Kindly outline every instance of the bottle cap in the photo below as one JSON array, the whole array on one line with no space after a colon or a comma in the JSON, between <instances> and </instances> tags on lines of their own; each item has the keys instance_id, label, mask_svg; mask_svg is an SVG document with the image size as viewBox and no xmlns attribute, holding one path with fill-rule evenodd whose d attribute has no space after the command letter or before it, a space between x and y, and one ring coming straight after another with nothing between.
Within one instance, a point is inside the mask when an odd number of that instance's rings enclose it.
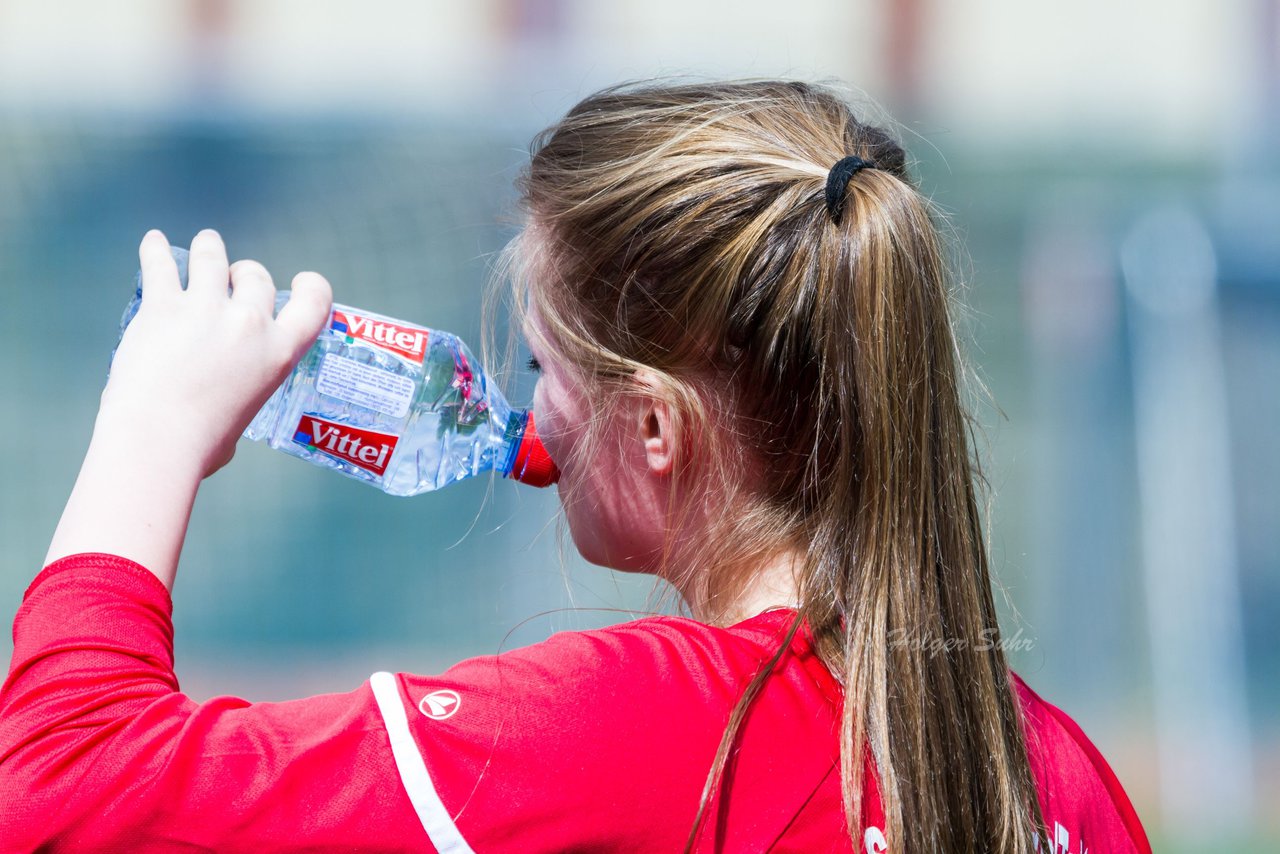
<instances>
[{"instance_id":1,"label":"bottle cap","mask_svg":"<svg viewBox=\"0 0 1280 854\"><path fill-rule=\"evenodd\" d=\"M533 413L529 411L524 430L509 477L534 487L545 487L558 482L560 473L537 435Z\"/></svg>"}]
</instances>

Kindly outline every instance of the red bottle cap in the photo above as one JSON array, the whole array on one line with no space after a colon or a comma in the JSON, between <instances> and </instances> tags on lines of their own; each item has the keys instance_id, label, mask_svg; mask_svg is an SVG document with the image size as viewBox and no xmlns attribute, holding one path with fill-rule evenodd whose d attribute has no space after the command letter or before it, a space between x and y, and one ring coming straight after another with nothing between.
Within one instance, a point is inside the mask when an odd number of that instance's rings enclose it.
<instances>
[{"instance_id":1,"label":"red bottle cap","mask_svg":"<svg viewBox=\"0 0 1280 854\"><path fill-rule=\"evenodd\" d=\"M536 487L545 487L558 482L560 473L537 435L533 413L529 411L521 442L517 450L515 461L508 476L521 482Z\"/></svg>"}]
</instances>

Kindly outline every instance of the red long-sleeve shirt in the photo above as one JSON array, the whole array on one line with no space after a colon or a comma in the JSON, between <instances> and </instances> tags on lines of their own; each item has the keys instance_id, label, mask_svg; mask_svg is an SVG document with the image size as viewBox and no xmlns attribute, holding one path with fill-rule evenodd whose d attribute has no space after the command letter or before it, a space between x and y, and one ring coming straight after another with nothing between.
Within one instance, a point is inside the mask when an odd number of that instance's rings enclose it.
<instances>
[{"instance_id":1,"label":"red long-sleeve shirt","mask_svg":"<svg viewBox=\"0 0 1280 854\"><path fill-rule=\"evenodd\" d=\"M181 693L173 670L171 604L166 588L147 570L122 558L100 554L72 556L50 565L31 583L15 621L13 661L0 698L0 851L101 851L670 851L682 849L729 711L759 664L773 653L795 612L770 611L726 629L667 616L596 631L562 633L526 649L465 661L437 676L377 673L355 691L280 703L255 703L224 696L198 704ZM743 728L727 791L718 793L720 851L851 851L841 816L838 753L839 691L802 630L755 702ZM1069 718L1015 679L1025 716L1032 765L1051 838L1039 850L1057 853L1150 851L1128 798L1100 754ZM882 852L884 821L870 764L859 852ZM716 822L709 821L700 850L710 850Z\"/></svg>"}]
</instances>

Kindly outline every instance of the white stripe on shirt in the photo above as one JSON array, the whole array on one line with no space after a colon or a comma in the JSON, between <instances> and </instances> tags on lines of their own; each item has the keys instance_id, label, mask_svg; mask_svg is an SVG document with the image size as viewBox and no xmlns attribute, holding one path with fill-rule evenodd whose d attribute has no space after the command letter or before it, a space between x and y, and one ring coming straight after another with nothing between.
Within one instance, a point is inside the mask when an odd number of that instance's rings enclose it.
<instances>
[{"instance_id":1,"label":"white stripe on shirt","mask_svg":"<svg viewBox=\"0 0 1280 854\"><path fill-rule=\"evenodd\" d=\"M393 756L404 788L429 838L440 854L475 854L462 837L437 792L411 734L402 698L394 676L388 672L376 672L370 678L370 684L389 737Z\"/></svg>"}]
</instances>

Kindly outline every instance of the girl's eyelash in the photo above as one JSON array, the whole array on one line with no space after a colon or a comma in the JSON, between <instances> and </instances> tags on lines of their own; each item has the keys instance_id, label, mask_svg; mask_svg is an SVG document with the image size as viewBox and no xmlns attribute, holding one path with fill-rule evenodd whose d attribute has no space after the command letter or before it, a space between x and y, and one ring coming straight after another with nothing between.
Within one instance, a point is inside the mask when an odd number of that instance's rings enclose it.
<instances>
[{"instance_id":1,"label":"girl's eyelash","mask_svg":"<svg viewBox=\"0 0 1280 854\"><path fill-rule=\"evenodd\" d=\"M541 366L536 357L531 356L527 362L527 368L531 371L537 373L541 372Z\"/></svg>"}]
</instances>

